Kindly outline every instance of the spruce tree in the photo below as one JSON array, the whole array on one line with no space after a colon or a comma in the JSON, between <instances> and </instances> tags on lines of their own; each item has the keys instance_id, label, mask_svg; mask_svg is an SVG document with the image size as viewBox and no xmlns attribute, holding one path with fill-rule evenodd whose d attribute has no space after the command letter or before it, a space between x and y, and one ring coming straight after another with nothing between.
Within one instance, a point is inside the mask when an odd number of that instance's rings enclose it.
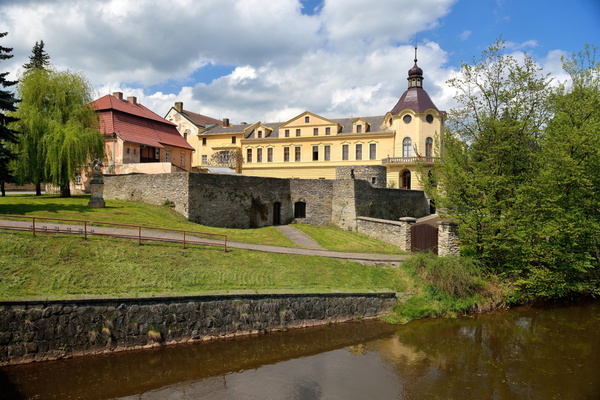
<instances>
[{"instance_id":1,"label":"spruce tree","mask_svg":"<svg viewBox=\"0 0 600 400\"><path fill-rule=\"evenodd\" d=\"M5 182L13 180L8 167L9 161L15 158L15 156L8 147L10 143L16 142L16 132L9 127L9 124L18 120L5 112L15 112L17 100L14 96L14 93L5 89L17 84L17 81L10 81L6 79L8 72L0 73L0 187L1 195L5 197ZM13 57L11 48L0 46L0 61L9 59ZM0 38L6 37L7 32L0 33Z\"/></svg>"},{"instance_id":2,"label":"spruce tree","mask_svg":"<svg viewBox=\"0 0 600 400\"><path fill-rule=\"evenodd\" d=\"M32 55L29 56L30 62L23 65L24 68L28 70L35 69L47 69L50 64L49 60L50 58L48 54L44 50L44 43L42 39L40 42L36 42L32 50Z\"/></svg>"}]
</instances>

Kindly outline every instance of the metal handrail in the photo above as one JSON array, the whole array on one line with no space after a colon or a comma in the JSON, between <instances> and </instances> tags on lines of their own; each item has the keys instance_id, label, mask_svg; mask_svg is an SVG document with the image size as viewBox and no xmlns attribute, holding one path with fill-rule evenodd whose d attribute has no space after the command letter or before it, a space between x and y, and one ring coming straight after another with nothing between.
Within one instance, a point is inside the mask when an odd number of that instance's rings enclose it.
<instances>
[{"instance_id":1,"label":"metal handrail","mask_svg":"<svg viewBox=\"0 0 600 400\"><path fill-rule=\"evenodd\" d=\"M13 218L28 219L32 222L31 227L10 225L3 225L0 220L0 228L5 229L31 231L34 237L36 232L45 233L60 233L83 234L85 240L90 235L99 235L113 237L124 237L137 238L140 245L142 240L147 240L177 242L182 242L184 248L189 244L201 244L223 246L225 251L227 251L227 235L213 233L165 228L128 224L105 222L70 219L61 218L26 216L10 214L0 214L0 217ZM83 224L83 229L74 231L69 227L62 229L56 225L53 229L49 229L45 226L40 228L36 226L36 222L41 220L69 222ZM97 232L93 229L87 230L90 225L104 225L138 229L136 234L129 234L124 231L119 233ZM183 238L171 237L162 237L142 235L142 229L149 231L164 231L176 233L180 233ZM218 241L196 240L190 239L188 235L205 235Z\"/></svg>"},{"instance_id":2,"label":"metal handrail","mask_svg":"<svg viewBox=\"0 0 600 400\"><path fill-rule=\"evenodd\" d=\"M418 162L431 163L438 162L440 158L436 157L388 157L381 160L383 165L387 164L391 164L398 163L396 164L413 163L420 163Z\"/></svg>"}]
</instances>

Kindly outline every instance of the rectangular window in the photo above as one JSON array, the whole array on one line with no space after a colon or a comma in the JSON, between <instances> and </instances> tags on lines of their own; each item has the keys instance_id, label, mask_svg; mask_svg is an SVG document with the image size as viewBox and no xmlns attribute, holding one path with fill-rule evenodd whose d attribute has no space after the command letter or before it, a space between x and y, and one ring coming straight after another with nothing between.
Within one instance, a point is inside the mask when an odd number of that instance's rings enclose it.
<instances>
[{"instance_id":1,"label":"rectangular window","mask_svg":"<svg viewBox=\"0 0 600 400\"><path fill-rule=\"evenodd\" d=\"M288 147L284 147L284 162L289 162L290 160L290 148Z\"/></svg>"},{"instance_id":2,"label":"rectangular window","mask_svg":"<svg viewBox=\"0 0 600 400\"><path fill-rule=\"evenodd\" d=\"M160 159L160 151L157 147L155 150L155 159L158 160Z\"/></svg>"},{"instance_id":3,"label":"rectangular window","mask_svg":"<svg viewBox=\"0 0 600 400\"><path fill-rule=\"evenodd\" d=\"M236 144L236 136L232 136L231 141L232 144Z\"/></svg>"},{"instance_id":4,"label":"rectangular window","mask_svg":"<svg viewBox=\"0 0 600 400\"><path fill-rule=\"evenodd\" d=\"M318 161L319 159L319 146L312 146L312 160L314 161Z\"/></svg>"},{"instance_id":5,"label":"rectangular window","mask_svg":"<svg viewBox=\"0 0 600 400\"><path fill-rule=\"evenodd\" d=\"M271 147L267 148L267 162L273 162L273 149L274 148Z\"/></svg>"},{"instance_id":6,"label":"rectangular window","mask_svg":"<svg viewBox=\"0 0 600 400\"><path fill-rule=\"evenodd\" d=\"M314 136L318 136L319 132L318 134L319 128L314 128L313 130L313 134Z\"/></svg>"},{"instance_id":7,"label":"rectangular window","mask_svg":"<svg viewBox=\"0 0 600 400\"><path fill-rule=\"evenodd\" d=\"M330 135L331 133L331 129L330 127L326 127L325 130L325 135Z\"/></svg>"},{"instance_id":8,"label":"rectangular window","mask_svg":"<svg viewBox=\"0 0 600 400\"><path fill-rule=\"evenodd\" d=\"M355 149L356 151L356 160L362 160L362 144L357 144Z\"/></svg>"},{"instance_id":9,"label":"rectangular window","mask_svg":"<svg viewBox=\"0 0 600 400\"><path fill-rule=\"evenodd\" d=\"M310 121L310 117L309 116L305 116L305 123L309 123Z\"/></svg>"},{"instance_id":10,"label":"rectangular window","mask_svg":"<svg viewBox=\"0 0 600 400\"><path fill-rule=\"evenodd\" d=\"M252 149L247 149L247 162L250 163L252 162Z\"/></svg>"},{"instance_id":11,"label":"rectangular window","mask_svg":"<svg viewBox=\"0 0 600 400\"><path fill-rule=\"evenodd\" d=\"M259 162L262 162L262 148L257 148L256 156L257 160L255 161Z\"/></svg>"},{"instance_id":12,"label":"rectangular window","mask_svg":"<svg viewBox=\"0 0 600 400\"><path fill-rule=\"evenodd\" d=\"M181 155L180 158L180 164L181 166L185 166L185 155Z\"/></svg>"},{"instance_id":13,"label":"rectangular window","mask_svg":"<svg viewBox=\"0 0 600 400\"><path fill-rule=\"evenodd\" d=\"M296 136L299 137L301 136L301 129L296 129Z\"/></svg>"},{"instance_id":14,"label":"rectangular window","mask_svg":"<svg viewBox=\"0 0 600 400\"><path fill-rule=\"evenodd\" d=\"M258 138L262 138L262 131L258 131L257 136Z\"/></svg>"},{"instance_id":15,"label":"rectangular window","mask_svg":"<svg viewBox=\"0 0 600 400\"><path fill-rule=\"evenodd\" d=\"M171 162L171 156L170 152L166 151L168 152L165 152L165 162Z\"/></svg>"},{"instance_id":16,"label":"rectangular window","mask_svg":"<svg viewBox=\"0 0 600 400\"><path fill-rule=\"evenodd\" d=\"M330 161L330 153L331 147L330 145L326 145L325 147L324 145L324 160L326 161Z\"/></svg>"},{"instance_id":17,"label":"rectangular window","mask_svg":"<svg viewBox=\"0 0 600 400\"><path fill-rule=\"evenodd\" d=\"M202 164L204 165L208 164L208 156L206 155L202 155Z\"/></svg>"},{"instance_id":18,"label":"rectangular window","mask_svg":"<svg viewBox=\"0 0 600 400\"><path fill-rule=\"evenodd\" d=\"M81 185L82 183L82 179L81 174L76 174L75 176L74 183L77 185Z\"/></svg>"},{"instance_id":19,"label":"rectangular window","mask_svg":"<svg viewBox=\"0 0 600 400\"><path fill-rule=\"evenodd\" d=\"M349 145L345 144L346 145L342 145L342 160L348 160L349 158Z\"/></svg>"},{"instance_id":20,"label":"rectangular window","mask_svg":"<svg viewBox=\"0 0 600 400\"><path fill-rule=\"evenodd\" d=\"M356 133L362 133L362 125L356 125Z\"/></svg>"},{"instance_id":21,"label":"rectangular window","mask_svg":"<svg viewBox=\"0 0 600 400\"><path fill-rule=\"evenodd\" d=\"M208 138L204 137L202 139L202 144L204 147L207 143L207 139Z\"/></svg>"},{"instance_id":22,"label":"rectangular window","mask_svg":"<svg viewBox=\"0 0 600 400\"><path fill-rule=\"evenodd\" d=\"M290 131L289 129L285 129L285 134L284 132L285 137L290 137Z\"/></svg>"},{"instance_id":23,"label":"rectangular window","mask_svg":"<svg viewBox=\"0 0 600 400\"><path fill-rule=\"evenodd\" d=\"M301 147L295 147L295 161L299 162L300 160L301 162Z\"/></svg>"},{"instance_id":24,"label":"rectangular window","mask_svg":"<svg viewBox=\"0 0 600 400\"><path fill-rule=\"evenodd\" d=\"M371 143L369 146L369 159L373 160L377 158L376 151L376 145L375 143Z\"/></svg>"}]
</instances>

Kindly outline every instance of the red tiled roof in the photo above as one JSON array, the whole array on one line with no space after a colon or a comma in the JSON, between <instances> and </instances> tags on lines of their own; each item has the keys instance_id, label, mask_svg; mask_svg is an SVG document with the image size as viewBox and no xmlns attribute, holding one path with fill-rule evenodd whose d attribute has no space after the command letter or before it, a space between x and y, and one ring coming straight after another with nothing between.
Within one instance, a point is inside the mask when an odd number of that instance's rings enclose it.
<instances>
[{"instance_id":1,"label":"red tiled roof","mask_svg":"<svg viewBox=\"0 0 600 400\"><path fill-rule=\"evenodd\" d=\"M106 134L111 134L115 133L125 141L159 148L165 145L194 150L179 133L175 125L159 116L140 104L133 104L110 95L107 95L93 102L92 105L99 113L100 119L101 133Z\"/></svg>"},{"instance_id":2,"label":"red tiled roof","mask_svg":"<svg viewBox=\"0 0 600 400\"><path fill-rule=\"evenodd\" d=\"M439 111L435 105L432 101L427 93L423 88L417 87L413 87L406 90L390 113L394 115L405 109L411 109L417 113L423 113L427 108L432 108Z\"/></svg>"},{"instance_id":3,"label":"red tiled roof","mask_svg":"<svg viewBox=\"0 0 600 400\"><path fill-rule=\"evenodd\" d=\"M223 126L223 122L220 120L192 112L184 109L181 113L183 115L196 125L204 128L208 125L214 125Z\"/></svg>"}]
</instances>

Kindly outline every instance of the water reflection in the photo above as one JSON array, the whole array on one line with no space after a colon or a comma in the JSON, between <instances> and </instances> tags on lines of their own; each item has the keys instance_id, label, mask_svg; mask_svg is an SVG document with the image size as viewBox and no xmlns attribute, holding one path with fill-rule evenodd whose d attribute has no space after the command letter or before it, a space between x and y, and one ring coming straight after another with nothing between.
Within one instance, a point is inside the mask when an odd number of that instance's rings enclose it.
<instances>
[{"instance_id":1,"label":"water reflection","mask_svg":"<svg viewBox=\"0 0 600 400\"><path fill-rule=\"evenodd\" d=\"M354 323L264 336L114 355L0 369L0 398L14 399L121 399L125 400L174 399L588 399L600 399L600 302L581 305L550 308L522 308L469 318L417 321L398 327L377 323Z\"/></svg>"}]
</instances>

